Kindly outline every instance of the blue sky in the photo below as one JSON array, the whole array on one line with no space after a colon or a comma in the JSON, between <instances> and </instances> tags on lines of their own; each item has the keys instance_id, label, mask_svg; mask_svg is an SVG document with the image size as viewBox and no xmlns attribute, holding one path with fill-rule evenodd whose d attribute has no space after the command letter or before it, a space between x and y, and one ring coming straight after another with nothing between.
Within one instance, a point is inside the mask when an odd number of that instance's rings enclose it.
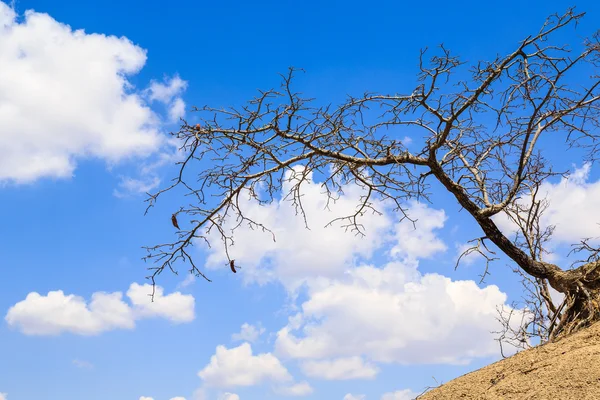
<instances>
[{"instance_id":1,"label":"blue sky","mask_svg":"<svg viewBox=\"0 0 600 400\"><path fill-rule=\"evenodd\" d=\"M414 231L391 213L365 221L370 233L363 241L334 228L321 228L331 216L323 212L317 186L307 189L313 230L306 232L284 203L253 211L270 221L281 238L275 246L268 238L241 230L235 256L245 268L234 276L223 264L223 253L198 247L194 254L214 282L188 279L183 265L178 276L163 273L158 283L165 290L155 303L149 303L143 247L174 239L170 217L182 200L175 195L166 196L145 216L144 191L164 184L173 172L174 152L165 134L176 128L179 116L194 121L191 105L238 106L263 89L274 87L290 65L305 69L295 84L308 96L334 103L367 90L394 93L410 92L414 86L419 49L442 43L468 62L510 52L518 41L537 31L548 14L565 11L567 4L557 1L535 2L508 1L499 6L482 2L339 2L232 2L87 1L20 1L0 4L0 247L0 400L57 399L176 400L246 400L279 398L401 400L500 358L492 330L497 329L494 307L520 299L520 287L506 260L497 262L485 284L478 284L483 262L476 258L453 270L458 248L480 233L445 193L434 193L434 205L409 204L422 223ZM587 236L599 236L597 221L587 213L600 198L597 168L584 166L576 153L564 155L549 144L548 155L558 167L578 172L568 181L554 181L545 186L553 203L548 222L558 225L553 247L560 262L569 244ZM593 1L579 1L577 8L588 13L575 31L567 28L555 40L576 44L599 28L600 5ZM339 207L348 207L358 195L350 190Z\"/></svg>"}]
</instances>

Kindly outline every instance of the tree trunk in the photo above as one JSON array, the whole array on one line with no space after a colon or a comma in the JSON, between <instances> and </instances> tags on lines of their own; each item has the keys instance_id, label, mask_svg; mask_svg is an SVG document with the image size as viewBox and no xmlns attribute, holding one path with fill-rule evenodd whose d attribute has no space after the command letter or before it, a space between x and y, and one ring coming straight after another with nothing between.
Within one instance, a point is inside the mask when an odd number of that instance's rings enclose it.
<instances>
[{"instance_id":1,"label":"tree trunk","mask_svg":"<svg viewBox=\"0 0 600 400\"><path fill-rule=\"evenodd\" d=\"M564 300L552 317L549 328L549 340L556 340L568 335L588 326L594 322L600 320L600 262L591 262L573 270L567 271L562 271L554 276L554 283L549 280L551 286L565 295Z\"/></svg>"},{"instance_id":2,"label":"tree trunk","mask_svg":"<svg viewBox=\"0 0 600 400\"><path fill-rule=\"evenodd\" d=\"M531 257L518 247L501 232L490 216L486 215L479 206L472 201L462 187L454 182L443 170L432 153L429 165L433 174L444 187L455 196L461 206L472 215L484 232L487 238L516 263L525 273L536 278L547 280L550 286L565 296L563 303L557 307L556 313L548 310L550 322L549 330L550 334L549 340L555 340L575 332L600 319L600 261L591 262L572 270L564 270L554 264L536 260Z\"/></svg>"}]
</instances>

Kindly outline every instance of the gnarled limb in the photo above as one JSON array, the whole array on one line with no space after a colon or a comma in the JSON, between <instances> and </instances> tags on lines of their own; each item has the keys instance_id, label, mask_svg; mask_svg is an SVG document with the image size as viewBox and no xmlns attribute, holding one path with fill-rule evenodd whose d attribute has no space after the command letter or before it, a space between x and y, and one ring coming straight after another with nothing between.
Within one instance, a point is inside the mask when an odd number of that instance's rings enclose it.
<instances>
[{"instance_id":1,"label":"gnarled limb","mask_svg":"<svg viewBox=\"0 0 600 400\"><path fill-rule=\"evenodd\" d=\"M589 160L595 160L600 136L600 78L596 72L587 78L580 72L600 67L600 47L597 36L589 39L575 56L568 48L547 44L556 31L575 24L583 16L571 9L564 14L550 17L537 34L527 37L508 55L470 66L470 79L457 80L456 75L466 65L443 47L427 61L425 51L421 53L417 87L408 95L391 95L367 93L360 97L350 97L338 107L316 105L314 100L302 97L291 88L295 70L291 69L278 90L264 91L242 108L219 109L208 107L196 109L204 118L193 126L186 123L174 135L181 143L181 151L185 156L171 185L148 197L149 208L166 192L181 188L193 202L177 211L178 217L189 216L189 221L179 220L181 228L176 242L149 247L147 259L157 261L152 279L178 260L190 261L192 272L201 274L186 249L197 239L208 241L209 232L216 230L227 253L234 239L233 231L223 229L225 220L238 221L233 230L242 223L263 231L270 228L246 216L239 196L249 197L260 204L272 202L290 179L289 192L283 194L296 206L297 213L305 217L300 189L312 172L323 176L322 187L331 201L342 193L345 185L356 185L367 189L355 212L342 218L346 226L362 234L360 218L367 210L375 211L372 199L382 200L394 205L400 219L408 217L405 207L407 199L429 199L431 184L441 184L480 226L484 237L515 262L519 269L531 279L545 306L553 338L568 333L598 318L597 302L600 276L594 260L574 269L564 269L543 259L544 245L552 234L552 227L542 228L539 218L548 203L538 197L538 189L544 181L559 174L551 169L539 149L543 137L562 138L568 147L579 146L587 149ZM509 216L521 231L516 238L509 237L498 228L492 217L502 213ZM401 130L424 143L420 149L410 150L403 141ZM557 307L551 300L548 285L565 295L565 304ZM573 84L572 75L579 78L577 85Z\"/></svg>"}]
</instances>

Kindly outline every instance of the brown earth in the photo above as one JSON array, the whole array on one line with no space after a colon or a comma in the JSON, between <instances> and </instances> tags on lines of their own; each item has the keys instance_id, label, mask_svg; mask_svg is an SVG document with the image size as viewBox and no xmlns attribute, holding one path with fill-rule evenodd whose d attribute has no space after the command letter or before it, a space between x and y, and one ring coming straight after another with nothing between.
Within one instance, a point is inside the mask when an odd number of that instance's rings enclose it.
<instances>
[{"instance_id":1,"label":"brown earth","mask_svg":"<svg viewBox=\"0 0 600 400\"><path fill-rule=\"evenodd\" d=\"M541 400L585 400L600 399L600 323L596 323L588 328L554 343L550 343L521 352L513 356L457 378L418 397L418 400L469 399L510 400L514 399Z\"/></svg>"}]
</instances>

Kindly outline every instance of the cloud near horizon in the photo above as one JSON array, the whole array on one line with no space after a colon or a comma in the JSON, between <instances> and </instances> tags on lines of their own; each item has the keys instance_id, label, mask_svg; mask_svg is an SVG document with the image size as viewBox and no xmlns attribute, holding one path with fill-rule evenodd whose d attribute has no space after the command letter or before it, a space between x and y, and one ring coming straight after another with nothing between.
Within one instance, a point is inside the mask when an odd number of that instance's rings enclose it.
<instances>
[{"instance_id":1,"label":"cloud near horizon","mask_svg":"<svg viewBox=\"0 0 600 400\"><path fill-rule=\"evenodd\" d=\"M324 227L334 218L354 212L364 190L348 184L331 212L325 208L327 199L319 184L310 174L301 194L310 230L306 229L302 217L295 215L294 207L286 200L277 200L265 206L259 206L250 201L241 205L251 218L264 224L275 232L277 241L256 239L263 234L241 225L235 232L235 245L230 248L231 257L245 267L240 272L248 282L281 282L293 300L301 290L307 298L297 305L300 311L289 317L289 323L278 331L275 343L275 353L284 360L298 360L307 376L332 380L353 378L372 379L380 369L373 363L415 363L464 364L475 358L495 355L499 349L492 333L497 327L497 305L507 307L507 296L495 285L480 286L473 280L456 281L437 273L422 274L419 270L420 260L437 258L449 248L439 236L448 218L444 211L413 201L407 202L407 213L416 223L406 220L394 223L394 214L383 202L374 204L383 215L366 214L358 221L365 227L366 237L358 237L337 226ZM223 262L225 256L221 248L215 246L208 251L207 267L215 268ZM284 186L279 198L284 198L289 186ZM474 338L465 342L464 337Z\"/></svg>"}]
</instances>

